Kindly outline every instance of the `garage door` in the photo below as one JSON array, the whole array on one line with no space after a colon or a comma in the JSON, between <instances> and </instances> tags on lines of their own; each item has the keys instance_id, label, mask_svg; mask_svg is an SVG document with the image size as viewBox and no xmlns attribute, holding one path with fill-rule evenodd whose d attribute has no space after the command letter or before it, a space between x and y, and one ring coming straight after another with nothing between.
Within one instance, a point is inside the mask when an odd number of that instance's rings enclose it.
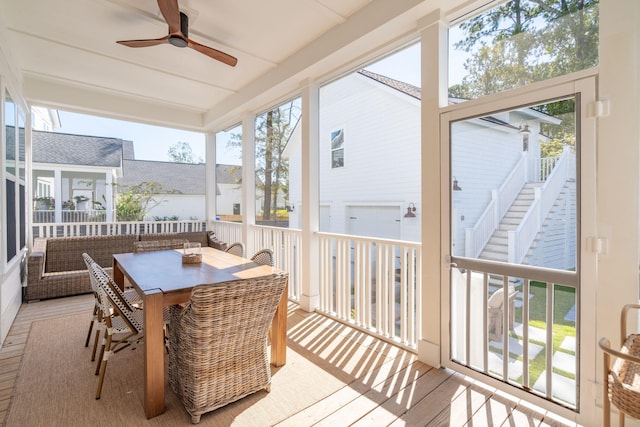
<instances>
[{"instance_id":1,"label":"garage door","mask_svg":"<svg viewBox=\"0 0 640 427\"><path fill-rule=\"evenodd\" d=\"M347 228L348 234L353 235L373 237L400 240L401 234L401 210L399 206L347 206Z\"/></svg>"}]
</instances>

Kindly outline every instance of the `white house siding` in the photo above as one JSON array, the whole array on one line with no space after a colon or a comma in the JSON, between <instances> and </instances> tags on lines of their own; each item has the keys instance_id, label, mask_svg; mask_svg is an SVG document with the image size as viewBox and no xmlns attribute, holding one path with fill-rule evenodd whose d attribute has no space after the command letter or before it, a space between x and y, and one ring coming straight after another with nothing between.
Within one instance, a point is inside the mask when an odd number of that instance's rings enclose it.
<instances>
[{"instance_id":1,"label":"white house siding","mask_svg":"<svg viewBox=\"0 0 640 427\"><path fill-rule=\"evenodd\" d=\"M22 257L26 252L26 248L20 248L17 253L11 260L7 261L7 255L6 248L7 244L6 205L6 182L3 178L0 187L0 345L4 342L10 327L21 305L22 289L20 270ZM0 93L4 94L7 89L16 105L26 107L21 89L21 85L9 66L1 48L0 50ZM5 151L6 141L0 141L1 152L0 159L0 176L4 176L2 172L5 171ZM20 232L19 228L20 218L17 214L16 221L16 237L19 241ZM0 102L0 117L5 117L5 107L4 102ZM29 126L30 122L26 121L25 131L30 133ZM29 185L30 177L25 177L25 185ZM5 132L0 132L0 138L5 138Z\"/></svg>"},{"instance_id":2,"label":"white house siding","mask_svg":"<svg viewBox=\"0 0 640 427\"><path fill-rule=\"evenodd\" d=\"M179 220L197 219L201 220L205 220L205 200L203 195L164 195L155 199L163 202L151 209L145 219L148 220L153 220L154 217L169 217L178 216Z\"/></svg>"},{"instance_id":3,"label":"white house siding","mask_svg":"<svg viewBox=\"0 0 640 427\"><path fill-rule=\"evenodd\" d=\"M544 239L539 241L532 250L527 264L542 266L549 268L566 269L571 270L576 268L576 182L572 181L567 183L543 224Z\"/></svg>"},{"instance_id":4,"label":"white house siding","mask_svg":"<svg viewBox=\"0 0 640 427\"><path fill-rule=\"evenodd\" d=\"M22 302L22 287L20 273L20 263L17 263L14 268L12 268L8 271L8 275L4 279L0 287L0 298L1 304L0 311L1 315L0 322L0 332L1 342L4 342L13 321L19 309ZM20 255L16 256L19 260Z\"/></svg>"},{"instance_id":5,"label":"white house siding","mask_svg":"<svg viewBox=\"0 0 640 427\"><path fill-rule=\"evenodd\" d=\"M452 176L458 179L458 184L462 191L452 191L453 212L457 214L452 220L452 227L456 228L453 244L453 255L464 256L464 249L465 229L473 227L491 200L491 191L500 187L522 156L522 138L518 131L477 119L455 123L452 127L451 135L452 141Z\"/></svg>"},{"instance_id":6,"label":"white house siding","mask_svg":"<svg viewBox=\"0 0 640 427\"><path fill-rule=\"evenodd\" d=\"M348 232L348 206L378 206L392 207L404 213L410 201L420 208L420 104L418 100L360 74L352 74L323 88L320 92L320 130L319 141L320 204L330 207L329 217L321 219L321 224L329 223L329 228L320 231L339 233ZM331 169L331 132L344 129L344 167ZM406 218L400 214L401 228L399 239L420 241L420 213L418 209L415 218ZM369 229L358 228L372 236L381 235L375 224L370 224Z\"/></svg>"},{"instance_id":7,"label":"white house siding","mask_svg":"<svg viewBox=\"0 0 640 427\"><path fill-rule=\"evenodd\" d=\"M217 183L219 190L220 188L220 193L217 197L216 202L217 215L234 215L233 208L234 204L241 204L242 198L242 187L238 184L225 184ZM244 210L241 205L241 212Z\"/></svg>"}]
</instances>

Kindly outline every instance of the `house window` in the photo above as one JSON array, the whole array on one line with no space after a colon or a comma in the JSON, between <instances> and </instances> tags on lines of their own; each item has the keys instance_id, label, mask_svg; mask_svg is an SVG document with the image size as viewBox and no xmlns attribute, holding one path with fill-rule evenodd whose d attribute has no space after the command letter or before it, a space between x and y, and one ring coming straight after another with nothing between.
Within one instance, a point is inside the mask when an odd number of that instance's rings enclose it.
<instances>
[{"instance_id":1,"label":"house window","mask_svg":"<svg viewBox=\"0 0 640 427\"><path fill-rule=\"evenodd\" d=\"M234 203L233 206L233 215L239 215L241 214L240 205L239 203Z\"/></svg>"},{"instance_id":2,"label":"house window","mask_svg":"<svg viewBox=\"0 0 640 427\"><path fill-rule=\"evenodd\" d=\"M332 168L338 168L344 166L344 129L339 129L331 133L331 162Z\"/></svg>"},{"instance_id":3,"label":"house window","mask_svg":"<svg viewBox=\"0 0 640 427\"><path fill-rule=\"evenodd\" d=\"M6 228L7 232L6 236L7 252L7 261L10 261L16 254L16 234L15 191L15 183L7 178L6 183L6 205L7 209L6 222Z\"/></svg>"},{"instance_id":4,"label":"house window","mask_svg":"<svg viewBox=\"0 0 640 427\"><path fill-rule=\"evenodd\" d=\"M5 166L7 174L11 175L15 175L16 156L15 119L16 113L15 108L16 108L9 92L6 92L5 109L6 142L5 147Z\"/></svg>"},{"instance_id":5,"label":"house window","mask_svg":"<svg viewBox=\"0 0 640 427\"><path fill-rule=\"evenodd\" d=\"M4 107L5 129L5 151L4 155L5 165L5 174L4 199L6 210L5 225L6 262L11 261L26 244L26 221L25 188L26 184L25 171L25 122L24 113L20 105L15 103L10 93L6 90Z\"/></svg>"}]
</instances>

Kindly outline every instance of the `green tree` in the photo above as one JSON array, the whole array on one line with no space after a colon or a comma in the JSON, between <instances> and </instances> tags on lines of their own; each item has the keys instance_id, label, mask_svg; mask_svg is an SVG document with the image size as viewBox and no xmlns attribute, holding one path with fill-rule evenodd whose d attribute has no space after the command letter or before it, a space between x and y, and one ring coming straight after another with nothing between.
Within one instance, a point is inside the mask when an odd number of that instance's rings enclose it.
<instances>
[{"instance_id":1,"label":"green tree","mask_svg":"<svg viewBox=\"0 0 640 427\"><path fill-rule=\"evenodd\" d=\"M473 53L464 63L468 74L463 80L461 88L456 86L454 96L466 94L473 98L595 66L598 62L598 0L512 0L460 24L460 30L464 32L464 37L454 45L455 49Z\"/></svg>"},{"instance_id":2,"label":"green tree","mask_svg":"<svg viewBox=\"0 0 640 427\"><path fill-rule=\"evenodd\" d=\"M460 29L465 35L453 48L472 53L464 64L467 74L460 84L450 87L450 96L461 98L474 98L595 66L598 62L598 30L599 26L598 7L599 0L512 0L461 24ZM541 123L541 133L549 138L541 146L541 153L543 157L560 155L564 146L575 146L575 103L572 98L548 103L535 108L563 121L559 124Z\"/></svg>"},{"instance_id":3,"label":"green tree","mask_svg":"<svg viewBox=\"0 0 640 427\"><path fill-rule=\"evenodd\" d=\"M116 203L116 215L117 221L143 221L150 210L162 203L162 200L156 200L155 197L162 194L172 194L176 192L172 190L168 191L164 190L161 184L154 182L143 182L136 185L124 187L124 191L119 194Z\"/></svg>"},{"instance_id":4,"label":"green tree","mask_svg":"<svg viewBox=\"0 0 640 427\"><path fill-rule=\"evenodd\" d=\"M169 147L168 154L169 158L174 162L185 163L202 163L203 159L200 157L195 155L189 143L179 141Z\"/></svg>"},{"instance_id":5,"label":"green tree","mask_svg":"<svg viewBox=\"0 0 640 427\"><path fill-rule=\"evenodd\" d=\"M289 160L284 156L284 152L294 128L298 122L300 113L299 99L295 99L271 110L261 115L256 118L256 133L255 137L256 153L256 187L262 190L264 195L262 211L263 220L270 220L272 215L276 216L278 198L280 197L284 200L288 199L289 185ZM238 147L242 144L241 135L233 133L228 144L233 147Z\"/></svg>"},{"instance_id":6,"label":"green tree","mask_svg":"<svg viewBox=\"0 0 640 427\"><path fill-rule=\"evenodd\" d=\"M569 146L575 149L575 98L570 98L565 100L561 100L544 104L537 107L535 109L551 116L561 119L561 124L541 123L541 133L547 137L549 141L541 143L541 157L549 157L558 156L562 153L564 146Z\"/></svg>"}]
</instances>

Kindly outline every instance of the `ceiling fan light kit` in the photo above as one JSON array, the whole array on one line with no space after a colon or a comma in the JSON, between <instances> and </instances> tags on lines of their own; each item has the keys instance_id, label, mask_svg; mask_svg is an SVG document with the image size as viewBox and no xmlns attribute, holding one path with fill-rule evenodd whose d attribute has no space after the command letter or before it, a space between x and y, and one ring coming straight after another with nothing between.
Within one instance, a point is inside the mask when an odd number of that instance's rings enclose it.
<instances>
[{"instance_id":1,"label":"ceiling fan light kit","mask_svg":"<svg viewBox=\"0 0 640 427\"><path fill-rule=\"evenodd\" d=\"M161 12L169 27L169 34L164 37L156 39L126 40L116 42L122 45L134 48L154 46L167 43L179 48L189 47L211 58L233 67L237 64L237 58L213 48L198 43L188 38L188 34L189 18L187 14L180 12L177 0L157 0Z\"/></svg>"}]
</instances>

